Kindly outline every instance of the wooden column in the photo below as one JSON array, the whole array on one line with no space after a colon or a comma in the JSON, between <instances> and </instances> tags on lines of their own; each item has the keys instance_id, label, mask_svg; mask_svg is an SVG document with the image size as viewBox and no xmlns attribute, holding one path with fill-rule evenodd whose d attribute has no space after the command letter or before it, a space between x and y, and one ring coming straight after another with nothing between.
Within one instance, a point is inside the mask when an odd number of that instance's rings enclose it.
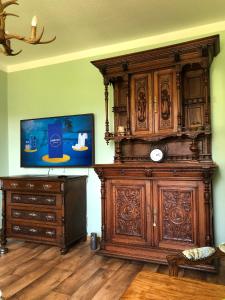
<instances>
[{"instance_id":1,"label":"wooden column","mask_svg":"<svg viewBox=\"0 0 225 300\"><path fill-rule=\"evenodd\" d=\"M183 127L182 120L182 104L181 87L181 67L180 65L176 65L176 78L177 96L177 122L178 126L177 130L179 134L182 130L182 125Z\"/></svg>"},{"instance_id":2,"label":"wooden column","mask_svg":"<svg viewBox=\"0 0 225 300\"><path fill-rule=\"evenodd\" d=\"M105 94L105 118L106 116L105 123L105 139L108 145L109 141L109 137L110 135L109 130L109 126L108 111L108 107L109 95L108 91L109 81L107 77L104 77Z\"/></svg>"},{"instance_id":3,"label":"wooden column","mask_svg":"<svg viewBox=\"0 0 225 300\"><path fill-rule=\"evenodd\" d=\"M204 89L205 107L205 116L204 114L205 129L206 133L211 131L210 120L210 105L209 100L210 102L209 95L210 95L209 90L209 70L208 61L205 60L202 64L202 65L204 72L203 81L204 79Z\"/></svg>"},{"instance_id":4,"label":"wooden column","mask_svg":"<svg viewBox=\"0 0 225 300\"><path fill-rule=\"evenodd\" d=\"M129 76L127 73L123 78L125 83L126 89L126 97L127 113L127 121L126 128L127 126L126 134L129 135L131 134L130 129L130 97L129 80Z\"/></svg>"}]
</instances>

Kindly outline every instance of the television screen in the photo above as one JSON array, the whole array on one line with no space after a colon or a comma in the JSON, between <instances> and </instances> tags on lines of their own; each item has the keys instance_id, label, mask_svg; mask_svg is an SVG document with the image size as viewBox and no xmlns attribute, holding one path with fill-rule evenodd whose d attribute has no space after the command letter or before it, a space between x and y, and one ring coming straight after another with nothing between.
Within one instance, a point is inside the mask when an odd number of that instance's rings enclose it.
<instances>
[{"instance_id":1,"label":"television screen","mask_svg":"<svg viewBox=\"0 0 225 300\"><path fill-rule=\"evenodd\" d=\"M94 164L94 114L84 114L82 115L73 115L56 117L33 119L25 120L21 120L21 167L49 167L47 168L56 167L87 167Z\"/></svg>"}]
</instances>

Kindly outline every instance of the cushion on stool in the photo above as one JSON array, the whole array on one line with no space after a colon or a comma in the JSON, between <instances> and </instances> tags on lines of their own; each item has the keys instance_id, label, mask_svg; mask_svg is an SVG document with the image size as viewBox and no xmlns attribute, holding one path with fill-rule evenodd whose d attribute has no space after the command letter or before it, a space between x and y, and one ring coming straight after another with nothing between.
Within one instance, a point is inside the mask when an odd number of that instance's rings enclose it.
<instances>
[{"instance_id":1,"label":"cushion on stool","mask_svg":"<svg viewBox=\"0 0 225 300\"><path fill-rule=\"evenodd\" d=\"M218 248L219 248L221 252L225 253L225 243L223 243L219 245Z\"/></svg>"},{"instance_id":2,"label":"cushion on stool","mask_svg":"<svg viewBox=\"0 0 225 300\"><path fill-rule=\"evenodd\" d=\"M185 250L181 253L189 260L194 260L194 261L202 259L209 257L215 253L216 249L212 247L202 247L200 248L195 248L187 250ZM224 246L224 252L225 250L225 244Z\"/></svg>"}]
</instances>

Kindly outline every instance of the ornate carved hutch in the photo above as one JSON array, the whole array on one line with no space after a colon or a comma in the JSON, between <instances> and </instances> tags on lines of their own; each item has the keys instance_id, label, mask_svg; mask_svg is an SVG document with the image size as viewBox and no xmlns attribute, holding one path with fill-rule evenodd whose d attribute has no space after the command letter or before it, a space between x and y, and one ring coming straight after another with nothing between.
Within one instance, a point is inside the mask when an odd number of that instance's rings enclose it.
<instances>
[{"instance_id":1,"label":"ornate carved hutch","mask_svg":"<svg viewBox=\"0 0 225 300\"><path fill-rule=\"evenodd\" d=\"M95 170L101 181L102 213L102 236L100 253L107 255L149 261L165 263L167 254L191 247L200 247L213 244L212 202L211 189L211 178L216 166L212 161L211 148L209 69L213 59L219 52L219 35L209 37L157 49L100 60L91 62L100 70L104 78L106 119L105 126L105 139L108 144L110 140L115 141L115 151L114 164L95 165ZM113 99L114 125L114 132L109 132L109 119L108 115L109 97L108 86L113 85L114 95ZM159 163L150 160L150 152L155 148L160 148L164 153L164 159Z\"/></svg>"}]
</instances>

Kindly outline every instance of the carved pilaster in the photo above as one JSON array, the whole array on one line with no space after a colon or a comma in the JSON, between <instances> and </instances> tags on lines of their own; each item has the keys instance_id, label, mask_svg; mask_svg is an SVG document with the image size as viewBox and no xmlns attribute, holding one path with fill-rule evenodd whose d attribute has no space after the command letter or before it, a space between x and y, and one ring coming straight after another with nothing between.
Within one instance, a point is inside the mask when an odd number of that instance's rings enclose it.
<instances>
[{"instance_id":1,"label":"carved pilaster","mask_svg":"<svg viewBox=\"0 0 225 300\"><path fill-rule=\"evenodd\" d=\"M190 146L190 150L191 150L193 154L192 153L192 158L193 160L197 160L199 157L199 152L198 145L196 139L193 139Z\"/></svg>"},{"instance_id":2,"label":"carved pilaster","mask_svg":"<svg viewBox=\"0 0 225 300\"><path fill-rule=\"evenodd\" d=\"M101 182L101 201L102 211L101 234L101 249L104 249L105 239L105 213L104 215L105 209L105 187L104 170L101 168L96 168L95 171L97 174Z\"/></svg>"},{"instance_id":3,"label":"carved pilaster","mask_svg":"<svg viewBox=\"0 0 225 300\"><path fill-rule=\"evenodd\" d=\"M115 142L115 153L114 162L116 163L120 163L121 161L121 143L119 142Z\"/></svg>"},{"instance_id":4,"label":"carved pilaster","mask_svg":"<svg viewBox=\"0 0 225 300\"><path fill-rule=\"evenodd\" d=\"M213 243L213 239L211 230L212 226L212 212L211 193L211 182L212 172L211 170L207 170L203 172L204 191L204 197L205 215L205 222L206 222L205 226L206 232L205 239L205 243L207 246L211 246Z\"/></svg>"},{"instance_id":5,"label":"carved pilaster","mask_svg":"<svg viewBox=\"0 0 225 300\"><path fill-rule=\"evenodd\" d=\"M8 248L6 246L7 241L6 238L6 195L5 190L2 194L2 224L0 240L0 255L2 254L6 254L8 252Z\"/></svg>"}]
</instances>

